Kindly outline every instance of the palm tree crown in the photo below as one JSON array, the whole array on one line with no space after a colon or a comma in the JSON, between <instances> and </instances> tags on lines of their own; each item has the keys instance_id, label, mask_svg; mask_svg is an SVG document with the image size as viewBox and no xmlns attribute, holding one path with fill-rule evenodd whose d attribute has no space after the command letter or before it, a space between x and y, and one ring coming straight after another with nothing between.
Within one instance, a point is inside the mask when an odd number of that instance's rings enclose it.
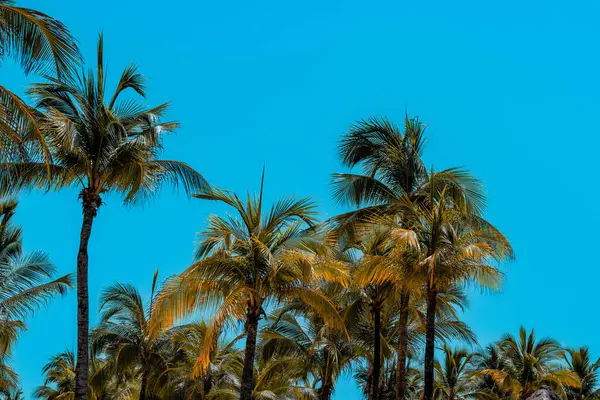
<instances>
[{"instance_id":1,"label":"palm tree crown","mask_svg":"<svg viewBox=\"0 0 600 400\"><path fill-rule=\"evenodd\" d=\"M567 349L564 354L565 361L569 370L573 371L578 377L581 383L579 388L567 387L567 395L570 400L590 400L600 398L600 390L598 387L598 379L600 371L600 359L593 362L591 358L590 352L588 347L581 347L578 349Z\"/></svg>"},{"instance_id":2,"label":"palm tree crown","mask_svg":"<svg viewBox=\"0 0 600 400\"><path fill-rule=\"evenodd\" d=\"M501 389L511 393L521 399L527 399L531 394L544 385L551 386L565 400L566 394L565 388L570 387L579 388L581 383L576 373L565 369L555 362L562 356L562 350L556 341L549 339L536 340L534 329L529 333L521 326L518 337L508 334L499 342L498 346L502 353L504 360L502 369L484 369L477 374L491 376Z\"/></svg>"},{"instance_id":3,"label":"palm tree crown","mask_svg":"<svg viewBox=\"0 0 600 400\"><path fill-rule=\"evenodd\" d=\"M472 396L471 374L472 374L472 362L473 354L464 349L459 348L453 349L444 344L443 351L443 357L442 361L436 361L435 366L436 381L435 388L435 398L441 400L460 400L468 398Z\"/></svg>"},{"instance_id":4,"label":"palm tree crown","mask_svg":"<svg viewBox=\"0 0 600 400\"><path fill-rule=\"evenodd\" d=\"M279 201L267 212L263 211L262 186L258 198L248 195L246 203L233 193L213 188L197 194L197 198L225 203L236 211L238 218L211 216L205 231L201 233L196 257L197 261L180 276L168 283L156 305L167 326L176 319L193 311L214 307L218 308L211 320L211 328L205 338L206 342L205 351L198 359L197 375L208 365L210 350L225 323L234 319L245 321L246 328L246 352L242 388L242 398L249 400L253 389L252 383L253 365L257 336L258 323L269 303L277 303L299 298L315 309L327 323L344 331L343 322L331 302L311 285L324 279L340 282L347 281L347 271L344 263L323 262L313 250L318 247L320 235L311 227L315 225L315 206L309 199L285 198Z\"/></svg>"},{"instance_id":5,"label":"palm tree crown","mask_svg":"<svg viewBox=\"0 0 600 400\"><path fill-rule=\"evenodd\" d=\"M150 302L146 305L137 289L129 284L115 284L107 288L101 295L101 311L100 322L93 332L93 354L105 354L113 363L118 374L125 370L131 371L131 376L140 376L140 400L146 400L151 390L149 379L152 368L160 369L159 365L164 365L165 361L161 351L167 344L166 338L160 337L155 338L150 335L149 328L152 317L152 309L157 285L158 271L156 271L153 281Z\"/></svg>"},{"instance_id":6,"label":"palm tree crown","mask_svg":"<svg viewBox=\"0 0 600 400\"><path fill-rule=\"evenodd\" d=\"M103 53L103 39L101 35L98 44L97 74L69 75L61 79L49 78L49 82L33 85L29 92L36 101L41 113L38 117L52 156L49 171L43 159L3 164L0 179L4 187L14 189L35 187L60 189L70 185L80 186L84 205L88 203L96 208L101 205L100 194L111 191L123 193L128 203L154 195L163 183L181 184L187 192L206 187L205 179L186 164L178 161L159 159L163 137L178 127L178 122L161 122L167 109L167 103L149 109L130 98L122 100L121 95L129 89L145 97L145 79L133 64L124 70L112 96L106 93Z\"/></svg>"}]
</instances>

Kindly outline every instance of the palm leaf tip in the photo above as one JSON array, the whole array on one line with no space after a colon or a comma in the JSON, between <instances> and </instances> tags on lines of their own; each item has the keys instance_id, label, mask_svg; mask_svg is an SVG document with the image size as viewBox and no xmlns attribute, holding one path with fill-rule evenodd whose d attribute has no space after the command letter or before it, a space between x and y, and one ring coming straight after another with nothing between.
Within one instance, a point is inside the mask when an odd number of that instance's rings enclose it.
<instances>
[{"instance_id":1,"label":"palm leaf tip","mask_svg":"<svg viewBox=\"0 0 600 400\"><path fill-rule=\"evenodd\" d=\"M81 55L78 48L77 43L64 24L48 15L36 10L14 6L11 2L1 2L0 7L0 17L4 39L0 48L4 54L17 60L22 66L26 73L47 71L51 69L60 75L72 72L81 61Z\"/></svg>"}]
</instances>

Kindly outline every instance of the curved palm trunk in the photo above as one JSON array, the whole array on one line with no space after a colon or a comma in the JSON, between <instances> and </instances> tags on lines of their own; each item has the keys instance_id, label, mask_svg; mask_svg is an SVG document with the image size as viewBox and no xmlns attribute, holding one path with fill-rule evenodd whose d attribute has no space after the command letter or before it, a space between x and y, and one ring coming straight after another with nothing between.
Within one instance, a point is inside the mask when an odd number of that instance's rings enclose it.
<instances>
[{"instance_id":1,"label":"curved palm trunk","mask_svg":"<svg viewBox=\"0 0 600 400\"><path fill-rule=\"evenodd\" d=\"M378 400L379 396L379 389L381 369L381 342L380 338L381 334L381 307L377 305L373 307L372 311L374 322L374 351L373 364L371 388L371 392L369 400Z\"/></svg>"},{"instance_id":2,"label":"curved palm trunk","mask_svg":"<svg viewBox=\"0 0 600 400\"><path fill-rule=\"evenodd\" d=\"M437 289L429 287L427 291L426 331L425 359L424 362L424 387L423 400L433 400L434 382L434 362L435 340L435 318L437 295Z\"/></svg>"},{"instance_id":3,"label":"curved palm trunk","mask_svg":"<svg viewBox=\"0 0 600 400\"><path fill-rule=\"evenodd\" d=\"M409 308L410 294L407 290L401 293L400 299L399 322L399 328L398 357L398 362L396 372L396 399L401 400L405 398L406 378L406 360L408 340L408 320Z\"/></svg>"},{"instance_id":4,"label":"curved palm trunk","mask_svg":"<svg viewBox=\"0 0 600 400\"><path fill-rule=\"evenodd\" d=\"M254 362L256 351L257 336L259 319L259 313L255 310L250 310L249 309L245 326L246 336L246 340L244 358L244 363L242 375L240 395L240 400L252 400L252 396L254 388L253 371Z\"/></svg>"},{"instance_id":5,"label":"curved palm trunk","mask_svg":"<svg viewBox=\"0 0 600 400\"><path fill-rule=\"evenodd\" d=\"M80 195L83 205L83 219L80 237L80 243L77 262L77 357L74 400L85 400L87 396L89 365L88 343L89 327L89 305L88 282L88 245L92 229L93 221L97 213L97 209L100 205L101 201L99 196L91 193L88 189L84 189Z\"/></svg>"}]
</instances>

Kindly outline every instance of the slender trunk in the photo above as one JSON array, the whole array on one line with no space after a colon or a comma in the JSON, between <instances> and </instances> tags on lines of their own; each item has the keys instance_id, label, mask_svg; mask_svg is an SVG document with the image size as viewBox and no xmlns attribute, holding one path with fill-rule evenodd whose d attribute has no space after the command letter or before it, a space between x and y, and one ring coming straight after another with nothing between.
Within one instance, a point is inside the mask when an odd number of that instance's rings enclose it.
<instances>
[{"instance_id":1,"label":"slender trunk","mask_svg":"<svg viewBox=\"0 0 600 400\"><path fill-rule=\"evenodd\" d=\"M88 189L84 189L80 195L83 205L83 221L80 236L80 243L77 262L77 357L74 400L84 400L87 398L89 363L88 337L89 331L89 306L88 283L88 244L91 234L93 221L97 213L97 209L101 203L100 197L92 192Z\"/></svg>"},{"instance_id":2,"label":"slender trunk","mask_svg":"<svg viewBox=\"0 0 600 400\"><path fill-rule=\"evenodd\" d=\"M433 400L434 380L434 373L435 329L435 319L437 295L437 289L429 287L427 291L426 331L425 359L424 362L424 385L423 400Z\"/></svg>"},{"instance_id":3,"label":"slender trunk","mask_svg":"<svg viewBox=\"0 0 600 400\"><path fill-rule=\"evenodd\" d=\"M410 293L407 291L402 291L400 298L399 323L399 339L397 353L398 351L398 357L396 373L396 400L403 400L405 396L406 378L406 360L408 340L408 319L409 309Z\"/></svg>"},{"instance_id":4,"label":"slender trunk","mask_svg":"<svg viewBox=\"0 0 600 400\"><path fill-rule=\"evenodd\" d=\"M144 371L142 375L142 377L140 387L140 391L139 400L146 400L147 398L146 391L147 393L148 375L149 375L148 371Z\"/></svg>"},{"instance_id":5,"label":"slender trunk","mask_svg":"<svg viewBox=\"0 0 600 400\"><path fill-rule=\"evenodd\" d=\"M371 395L369 400L378 400L379 396L380 373L381 367L381 342L380 338L381 334L381 308L379 305L375 305L372 310L373 317L374 321L374 345L373 368L371 387Z\"/></svg>"},{"instance_id":6,"label":"slender trunk","mask_svg":"<svg viewBox=\"0 0 600 400\"><path fill-rule=\"evenodd\" d=\"M256 350L257 336L259 317L260 315L258 310L249 310L247 316L247 320L245 324L246 336L246 340L244 358L244 363L241 383L240 400L252 400L252 396L254 388L253 369Z\"/></svg>"},{"instance_id":7,"label":"slender trunk","mask_svg":"<svg viewBox=\"0 0 600 400\"><path fill-rule=\"evenodd\" d=\"M318 399L321 400L331 400L332 390L331 384L327 383L323 383L318 393Z\"/></svg>"}]
</instances>

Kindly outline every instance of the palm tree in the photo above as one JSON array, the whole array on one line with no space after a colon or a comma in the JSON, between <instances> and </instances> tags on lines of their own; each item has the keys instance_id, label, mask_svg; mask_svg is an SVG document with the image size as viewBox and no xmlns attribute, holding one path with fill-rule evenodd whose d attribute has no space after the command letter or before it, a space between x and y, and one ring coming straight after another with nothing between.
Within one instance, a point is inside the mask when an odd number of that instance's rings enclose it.
<instances>
[{"instance_id":1,"label":"palm tree","mask_svg":"<svg viewBox=\"0 0 600 400\"><path fill-rule=\"evenodd\" d=\"M55 296L64 294L72 284L72 276L68 275L49 281L57 271L45 253L38 251L27 254L23 252L23 237L21 228L13 225L12 220L18 204L14 201L0 201L0 390L5 392L14 390L17 385L17 374L7 365L14 344L20 332L26 327L24 319Z\"/></svg>"},{"instance_id":2,"label":"palm tree","mask_svg":"<svg viewBox=\"0 0 600 400\"><path fill-rule=\"evenodd\" d=\"M414 205L426 202L430 193L439 194L444 186L448 187L449 194L459 203L464 203L470 209L477 211L482 208L482 196L473 180L467 172L457 168L451 168L437 173L437 179L432 181L421 158L425 142L425 126L418 118L410 119L406 116L404 132L394 123L384 118L374 118L356 123L342 140L339 151L343 164L351 168L357 166L362 167L363 174L333 174L334 197L339 201L363 208L335 217L334 222L343 233L352 236L352 227L358 223L386 216L398 218L398 230L411 231L415 217L413 209ZM400 293L398 331L399 336L396 387L396 399L404 399L406 375L406 359L408 335L408 313L411 293L420 288L419 274L416 270L414 251L401 251L394 262L395 272L394 276L398 278L396 286Z\"/></svg>"},{"instance_id":3,"label":"palm tree","mask_svg":"<svg viewBox=\"0 0 600 400\"><path fill-rule=\"evenodd\" d=\"M14 369L9 365L9 360L7 355L0 357L0 394L3 394L6 398L10 397L12 393L19 390L18 383L18 375Z\"/></svg>"},{"instance_id":4,"label":"palm tree","mask_svg":"<svg viewBox=\"0 0 600 400\"><path fill-rule=\"evenodd\" d=\"M416 238L412 233L400 228L390 230L387 226L369 222L363 227L358 225L354 227L356 238L353 246L362 255L361 259L354 263L351 286L359 295L353 308L368 309L373 326L368 330L372 332L372 370L370 375L369 394L369 399L375 400L379 399L379 386L383 362L382 357L382 311L387 303L396 305L393 291L400 286L400 308L404 308L404 302L408 297L407 285L397 278L403 274L397 274L398 249L401 248L405 251L409 247L417 245ZM407 341L402 346L405 353L408 344L408 331L402 334L400 341ZM405 323L408 330L408 315L400 315L401 325ZM363 301L364 305L358 306Z\"/></svg>"},{"instance_id":5,"label":"palm tree","mask_svg":"<svg viewBox=\"0 0 600 400\"><path fill-rule=\"evenodd\" d=\"M48 363L43 367L44 383L35 390L34 397L45 400L73 400L75 395L76 369L75 354L70 350L66 350L51 357ZM113 373L112 365L98 358L93 358L90 367L90 384L87 395L90 400L131 400L135 399L130 386L124 385L117 386L117 381Z\"/></svg>"},{"instance_id":6,"label":"palm tree","mask_svg":"<svg viewBox=\"0 0 600 400\"><path fill-rule=\"evenodd\" d=\"M406 389L405 398L412 400L420 400L421 398L423 387L423 376L421 368L412 367L414 359L409 355L407 359L407 363L406 367L407 375Z\"/></svg>"},{"instance_id":7,"label":"palm tree","mask_svg":"<svg viewBox=\"0 0 600 400\"><path fill-rule=\"evenodd\" d=\"M381 374L382 358L382 311L386 302L393 302L392 292L396 281L393 271L389 262L389 257L392 250L388 245L389 241L390 231L376 226L361 232L355 247L362 254L362 258L356 262L352 271L352 286L359 295L353 308L368 309L372 326L368 328L372 333L372 357L370 378L368 388L370 400L378 400ZM402 293L400 302L405 301L402 297L406 293ZM405 315L400 318L405 318L408 325L408 319ZM361 302L366 303L358 307Z\"/></svg>"},{"instance_id":8,"label":"palm tree","mask_svg":"<svg viewBox=\"0 0 600 400\"><path fill-rule=\"evenodd\" d=\"M0 355L8 354L18 335L19 331L26 327L22 320L53 297L64 294L71 285L71 274L51 281L46 281L55 274L56 270L45 253L38 251L27 254L23 254L23 238L22 229L13 225L12 220L18 204L14 201L9 200L0 202L0 348Z\"/></svg>"},{"instance_id":9,"label":"palm tree","mask_svg":"<svg viewBox=\"0 0 600 400\"><path fill-rule=\"evenodd\" d=\"M347 282L347 272L344 264L321 261L310 249L319 244L322 235L310 228L315 224L315 206L309 199L285 198L277 202L268 213L263 210L262 183L259 197L253 198L249 193L244 204L236 194L218 189L209 189L197 194L197 198L224 203L235 210L239 218L210 216L206 230L200 234L200 242L194 263L182 274L168 282L157 303L157 314L161 314L163 323L155 328L154 333L171 325L175 318L180 318L194 311L217 308L211 320L203 352L198 359L195 371L196 376L209 365L209 353L226 322L237 320L243 322L246 336L243 370L241 377L240 400L251 400L254 387L254 366L259 321L269 303L278 304L296 299L300 299L313 308L329 326L344 330L343 321L330 301L314 288L314 284L326 280Z\"/></svg>"},{"instance_id":10,"label":"palm tree","mask_svg":"<svg viewBox=\"0 0 600 400\"><path fill-rule=\"evenodd\" d=\"M553 339L544 339L537 341L533 328L528 335L525 329L521 326L518 337L508 334L504 336L498 344L503 360L503 369L486 369L479 371L478 375L490 376L502 391L503 390L513 394L514 398L527 399L531 394L544 385L552 387L564 400L568 398L564 387L580 388L581 382L576 372L562 368L557 362L563 357L563 351Z\"/></svg>"},{"instance_id":11,"label":"palm tree","mask_svg":"<svg viewBox=\"0 0 600 400\"><path fill-rule=\"evenodd\" d=\"M75 41L64 25L55 19L39 11L15 6L13 0L0 0L0 62L5 58L12 58L19 62L26 74L36 72L64 74L72 69L81 60ZM24 101L6 87L0 84L0 159L19 158L26 155L27 143L33 140L44 150L46 150L43 137L34 117L34 112L26 105Z\"/></svg>"},{"instance_id":12,"label":"palm tree","mask_svg":"<svg viewBox=\"0 0 600 400\"><path fill-rule=\"evenodd\" d=\"M210 327L206 322L201 321L173 327L167 334L170 340L171 347L165 346L165 350L171 353L166 362L166 369L162 371L158 370L151 377L160 389L161 395L168 399L208 399L219 386L227 373L226 371L233 368L231 364L236 362L237 352L235 346L241 335L227 341L223 338L219 338L209 357L211 362L198 378L194 378L194 367L199 356L202 352L205 344L205 339Z\"/></svg>"},{"instance_id":13,"label":"palm tree","mask_svg":"<svg viewBox=\"0 0 600 400\"><path fill-rule=\"evenodd\" d=\"M52 162L48 167L45 159L30 160L26 162L8 162L0 164L0 187L16 190L22 188L40 187L58 190L67 187L77 187L81 189L79 196L82 202L83 218L77 262L78 331L76 400L84 399L88 378L88 331L89 327L88 284L88 245L93 222L102 203L102 196L108 192L116 192L124 195L125 203L134 203L155 194L163 183L181 184L187 192L203 188L207 185L202 177L186 164L178 161L158 159L162 146L162 138L178 126L177 122L161 122L160 118L164 116L167 104L148 109L131 99L119 99L128 88L145 96L145 80L134 65L124 70L112 96L106 95L103 58L103 39L100 35L97 54L98 58L96 76L91 72L86 75L70 75L60 80L50 78L48 83L34 85L29 91L42 111L40 123L51 152Z\"/></svg>"},{"instance_id":14,"label":"palm tree","mask_svg":"<svg viewBox=\"0 0 600 400\"><path fill-rule=\"evenodd\" d=\"M441 189L430 191L428 199L418 206L418 224L415 228L419 239L422 256L419 265L423 273L426 295L427 306L426 323L427 327L424 368L424 400L433 400L434 380L435 323L436 304L440 291L457 284L472 283L484 288L494 289L498 287L502 276L496 264L490 262L499 262L514 258L513 251L507 239L493 226L478 215L480 210L472 208L468 202L463 201L465 190L470 190L478 199L483 199L479 182L465 173L463 179L471 185L462 187L457 185L451 186L445 183L441 186L435 181L439 179L438 174L432 171L429 175L431 182L428 187ZM444 175L440 181L448 181Z\"/></svg>"},{"instance_id":15,"label":"palm tree","mask_svg":"<svg viewBox=\"0 0 600 400\"><path fill-rule=\"evenodd\" d=\"M261 337L262 359L268 361L274 358L291 357L305 360L307 372L313 379L310 385L315 391L319 400L330 400L337 381L344 372L349 370L355 358L351 342L342 332L327 327L319 316L304 307L300 304L284 306L281 310L275 310L270 318L271 323L262 329L260 336ZM344 307L338 301L344 297L343 293L334 294L337 290L330 285L326 285L323 289L327 297L331 298L339 310L340 314L344 314Z\"/></svg>"},{"instance_id":16,"label":"palm tree","mask_svg":"<svg viewBox=\"0 0 600 400\"><path fill-rule=\"evenodd\" d=\"M357 307L360 301L355 301L346 314L346 318L353 345L353 351L356 359L366 361L359 364L362 372L358 374L365 392L368 396L372 396L372 386L375 381L374 374L373 327L371 316L364 312L370 308L365 306ZM440 293L439 300L436 304L437 308L436 323L436 340L440 343L454 342L475 343L475 336L471 329L463 322L459 320L459 310L463 310L466 305L466 298L464 293L460 288L452 287L444 293ZM378 387L378 398L383 399L395 399L396 379L396 374L390 374L389 368L397 369L393 359L399 338L397 334L397 325L398 316L396 312L398 299L392 297L385 302L381 312L380 346L379 350L381 354L381 376ZM413 301L408 320L407 356L415 358L421 353L425 343L426 325L426 306L423 301L417 302ZM411 297L413 300L424 297L420 295ZM406 394L413 395L414 390Z\"/></svg>"},{"instance_id":17,"label":"palm tree","mask_svg":"<svg viewBox=\"0 0 600 400\"><path fill-rule=\"evenodd\" d=\"M397 213L394 206L402 198L414 199L420 191L427 172L421 159L424 146L424 137L425 127L417 118L409 119L407 115L405 119L405 129L403 134L398 126L384 118L374 118L356 123L342 140L339 151L344 164L348 167L362 166L364 174L333 174L334 193L337 200L353 203L356 207L367 206L359 211L343 216L343 225L347 226L351 221L374 215ZM398 264L403 270L405 278L399 287L400 296L398 328L399 332L396 386L396 398L403 399L405 391L408 314L414 264L407 258L398 260ZM407 229L411 226L404 224Z\"/></svg>"},{"instance_id":18,"label":"palm tree","mask_svg":"<svg viewBox=\"0 0 600 400\"><path fill-rule=\"evenodd\" d=\"M466 349L461 348L453 349L446 345L443 345L443 362L435 361L435 371L436 375L435 390L435 398L439 400L462 400L473 396L472 365L474 354L469 353Z\"/></svg>"},{"instance_id":19,"label":"palm tree","mask_svg":"<svg viewBox=\"0 0 600 400\"><path fill-rule=\"evenodd\" d=\"M439 293L436 305L436 343L445 344L450 342L455 343L459 342L470 346L477 343L476 335L467 324L460 320L460 313L464 312L468 305L468 301L464 289L456 286L452 286ZM426 337L427 327L426 320L427 304L422 294L412 297L421 301L412 302L408 320L408 354L416 359L417 355L421 353L426 343Z\"/></svg>"},{"instance_id":20,"label":"palm tree","mask_svg":"<svg viewBox=\"0 0 600 400\"><path fill-rule=\"evenodd\" d=\"M71 400L74 398L75 384L75 357L73 351L67 350L51 357L50 361L43 367L42 371L45 377L44 384L36 389L34 393L35 398L47 400Z\"/></svg>"},{"instance_id":21,"label":"palm tree","mask_svg":"<svg viewBox=\"0 0 600 400\"><path fill-rule=\"evenodd\" d=\"M600 371L600 359L592 362L588 347L581 347L578 349L567 349L563 356L569 370L575 373L579 379L581 384L579 388L575 388L567 387L567 396L569 400L592 400L600 398L600 390L598 387L598 375Z\"/></svg>"},{"instance_id":22,"label":"palm tree","mask_svg":"<svg viewBox=\"0 0 600 400\"><path fill-rule=\"evenodd\" d=\"M149 392L149 377L156 369L160 370L165 363L161 350L169 343L166 337L154 337L150 335L149 329L153 316L152 309L157 286L158 272L156 270L152 284L150 302L145 305L138 290L134 286L127 284L115 284L109 287L102 293L100 301L100 321L98 325L93 331L92 349L94 354L106 354L113 363L113 367L118 380L123 371L135 371L133 375L140 378L139 389L139 400L145 400L150 397Z\"/></svg>"},{"instance_id":23,"label":"palm tree","mask_svg":"<svg viewBox=\"0 0 600 400\"><path fill-rule=\"evenodd\" d=\"M360 379L363 391L369 399L387 399L390 394L391 385L395 382L395 376L390 377L389 368L393 363L392 359L395 355L393 344L395 343L396 330L395 317L397 308L393 307L395 303L389 298L381 303L379 310L374 310L373 301L376 297L370 297L377 291L372 288L357 296L356 302L352 304L350 308L357 308L358 317L354 317L350 312L346 317L352 341L352 349L357 362L355 363L359 368L355 375Z\"/></svg>"},{"instance_id":24,"label":"palm tree","mask_svg":"<svg viewBox=\"0 0 600 400\"><path fill-rule=\"evenodd\" d=\"M313 389L302 384L306 368L304 360L293 357L287 357L273 358L267 361L258 357L253 367L254 385L252 393L252 399L259 400L309 400L315 398ZM212 392L210 398L222 400L232 400L240 398L242 376L245 365L243 352L238 352L235 356L228 360L227 367L224 371L224 375Z\"/></svg>"},{"instance_id":25,"label":"palm tree","mask_svg":"<svg viewBox=\"0 0 600 400\"><path fill-rule=\"evenodd\" d=\"M474 354L472 360L474 371L493 370L504 370L506 367L506 362L496 342L488 345L483 349L475 353ZM489 375L476 372L474 376L476 379L476 386L475 390L483 397L490 399L495 399L510 398L510 393L503 390L499 387L494 379Z\"/></svg>"}]
</instances>

